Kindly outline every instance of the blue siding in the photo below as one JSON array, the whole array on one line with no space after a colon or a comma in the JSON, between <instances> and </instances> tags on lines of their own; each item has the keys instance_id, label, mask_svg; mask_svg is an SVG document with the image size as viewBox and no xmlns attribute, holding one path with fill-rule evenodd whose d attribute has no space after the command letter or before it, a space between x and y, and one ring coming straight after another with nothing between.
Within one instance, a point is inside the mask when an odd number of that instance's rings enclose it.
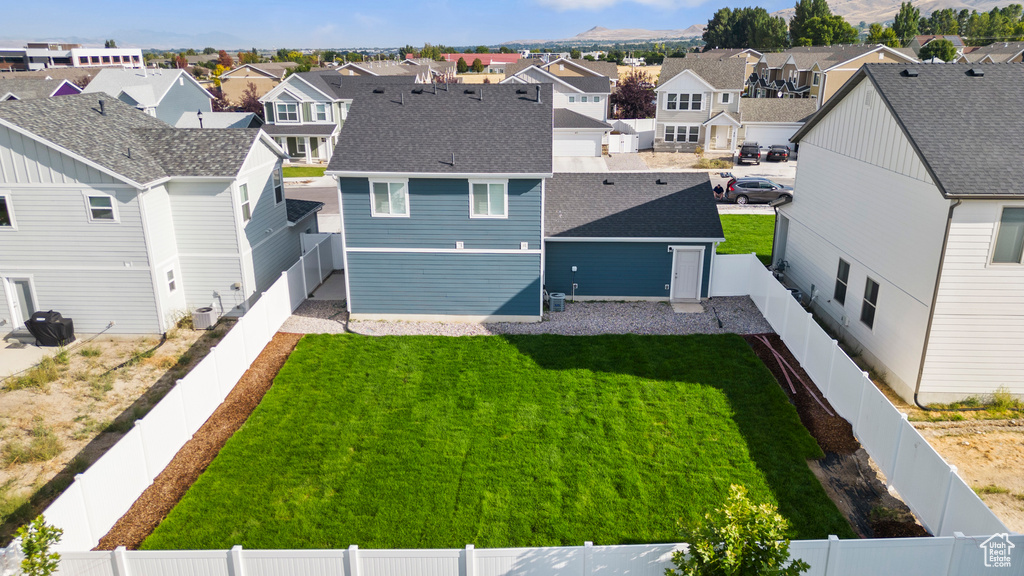
<instances>
[{"instance_id":1,"label":"blue siding","mask_svg":"<svg viewBox=\"0 0 1024 576\"><path fill-rule=\"evenodd\" d=\"M529 249L539 249L541 240L541 180L509 180L508 219L471 219L469 215L469 185L466 179L410 179L410 218L375 218L371 216L369 181L364 178L341 178L340 184L343 207L345 236L347 247L390 247L455 249L457 241L463 241L465 249L520 249L520 242L529 242Z\"/></svg>"},{"instance_id":2,"label":"blue siding","mask_svg":"<svg viewBox=\"0 0 1024 576\"><path fill-rule=\"evenodd\" d=\"M546 242L545 265L545 286L549 292L572 293L572 265L578 266L574 281L578 284L575 295L597 297L654 297L669 298L669 291L664 287L671 284L672 262L673 255L668 250L668 246L692 245L705 247L701 296L708 297L712 252L712 245L708 243L560 242Z\"/></svg>"},{"instance_id":3,"label":"blue siding","mask_svg":"<svg viewBox=\"0 0 1024 576\"><path fill-rule=\"evenodd\" d=\"M205 113L212 111L211 100L202 89L186 79L183 85L179 85L176 80L156 109L156 117L161 120L173 126L184 112L194 114L201 110Z\"/></svg>"},{"instance_id":4,"label":"blue siding","mask_svg":"<svg viewBox=\"0 0 1024 576\"><path fill-rule=\"evenodd\" d=\"M540 254L478 254L349 252L347 273L349 277L351 311L356 314L508 315L540 316Z\"/></svg>"}]
</instances>

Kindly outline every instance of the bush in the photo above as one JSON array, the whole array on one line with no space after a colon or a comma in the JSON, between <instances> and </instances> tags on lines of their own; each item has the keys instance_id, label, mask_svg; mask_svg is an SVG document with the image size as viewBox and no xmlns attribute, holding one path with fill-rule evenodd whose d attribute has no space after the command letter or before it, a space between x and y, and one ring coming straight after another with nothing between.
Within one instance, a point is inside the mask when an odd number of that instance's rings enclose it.
<instances>
[{"instance_id":1,"label":"bush","mask_svg":"<svg viewBox=\"0 0 1024 576\"><path fill-rule=\"evenodd\" d=\"M683 529L684 540L689 543L689 555L679 551L673 553L672 561L680 571L666 569L666 576L721 576L732 575L755 576L797 576L811 567L800 559L789 560L789 541L785 536L789 523L769 504L754 505L747 497L745 487L731 484L729 496L721 508L705 514L705 523L689 530Z\"/></svg>"},{"instance_id":2,"label":"bush","mask_svg":"<svg viewBox=\"0 0 1024 576\"><path fill-rule=\"evenodd\" d=\"M48 576L54 574L57 570L60 558L59 554L50 552L51 546L59 542L63 533L62 529L47 525L43 516L39 515L27 525L17 529L17 535L21 540L21 547L24 557L21 564L21 571L24 576Z\"/></svg>"}]
</instances>

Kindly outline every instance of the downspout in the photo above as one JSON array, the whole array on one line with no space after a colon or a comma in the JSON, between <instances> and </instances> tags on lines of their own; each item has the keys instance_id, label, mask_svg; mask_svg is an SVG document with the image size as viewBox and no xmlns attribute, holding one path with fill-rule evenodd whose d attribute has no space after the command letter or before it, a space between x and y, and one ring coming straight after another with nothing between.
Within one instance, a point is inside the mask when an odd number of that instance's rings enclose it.
<instances>
[{"instance_id":1,"label":"downspout","mask_svg":"<svg viewBox=\"0 0 1024 576\"><path fill-rule=\"evenodd\" d=\"M930 309L926 326L926 330L920 363L913 397L915 405L923 410L930 411L932 409L922 405L919 401L918 397L923 375L923 371L925 364L938 293L939 291L944 264L944 260L947 248L952 219L955 208L961 204L963 200L957 199L949 208L944 235Z\"/></svg>"}]
</instances>

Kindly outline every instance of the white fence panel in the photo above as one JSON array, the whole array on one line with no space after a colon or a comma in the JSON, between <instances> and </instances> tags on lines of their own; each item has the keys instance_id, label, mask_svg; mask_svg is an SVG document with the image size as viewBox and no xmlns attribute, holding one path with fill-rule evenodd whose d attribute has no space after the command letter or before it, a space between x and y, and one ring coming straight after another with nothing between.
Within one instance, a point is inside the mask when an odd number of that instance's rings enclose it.
<instances>
[{"instance_id":1,"label":"white fence panel","mask_svg":"<svg viewBox=\"0 0 1024 576\"><path fill-rule=\"evenodd\" d=\"M869 382L860 368L844 354L837 353L833 361L827 398L831 404L842 417L854 424L857 420L864 385L874 385Z\"/></svg>"},{"instance_id":2,"label":"white fence panel","mask_svg":"<svg viewBox=\"0 0 1024 576\"><path fill-rule=\"evenodd\" d=\"M907 421L903 421L897 457L891 482L907 504L931 533L936 534L942 518L951 479L954 475L951 468L941 457ZM960 530L955 525L952 529Z\"/></svg>"},{"instance_id":3,"label":"white fence panel","mask_svg":"<svg viewBox=\"0 0 1024 576\"><path fill-rule=\"evenodd\" d=\"M787 316L784 331L781 335L783 341L799 363L802 365L806 359L806 342L810 326L814 322L809 313L808 314L794 298L791 303L787 303Z\"/></svg>"},{"instance_id":4,"label":"white fence panel","mask_svg":"<svg viewBox=\"0 0 1024 576\"><path fill-rule=\"evenodd\" d=\"M336 270L344 270L344 256L343 252L344 246L343 238L341 234L332 234L331 236L332 254L334 259L333 264L333 268Z\"/></svg>"},{"instance_id":5,"label":"white fence panel","mask_svg":"<svg viewBox=\"0 0 1024 576\"><path fill-rule=\"evenodd\" d=\"M711 281L710 293L711 297L722 296L744 296L750 294L750 284L752 260L757 260L750 255L735 254L737 255L715 255Z\"/></svg>"},{"instance_id":6,"label":"white fence panel","mask_svg":"<svg viewBox=\"0 0 1024 576\"><path fill-rule=\"evenodd\" d=\"M115 576L110 552L65 552L61 553L60 563L55 575L60 576Z\"/></svg>"},{"instance_id":7,"label":"white fence panel","mask_svg":"<svg viewBox=\"0 0 1024 576\"><path fill-rule=\"evenodd\" d=\"M229 568L229 558L230 552L226 551L130 551L126 552L129 575L160 576L233 576Z\"/></svg>"},{"instance_id":8,"label":"white fence panel","mask_svg":"<svg viewBox=\"0 0 1024 576\"><path fill-rule=\"evenodd\" d=\"M245 357L247 365L251 365L255 361L259 354L270 340L271 335L267 332L267 312L266 307L261 301L254 305L239 322L240 329L242 333L246 352Z\"/></svg>"},{"instance_id":9,"label":"white fence panel","mask_svg":"<svg viewBox=\"0 0 1024 576\"><path fill-rule=\"evenodd\" d=\"M361 576L460 576L460 568L463 551L459 550L358 550L358 560Z\"/></svg>"},{"instance_id":10,"label":"white fence panel","mask_svg":"<svg viewBox=\"0 0 1024 576\"><path fill-rule=\"evenodd\" d=\"M142 436L146 460L147 474L151 481L167 466L181 447L189 440L193 432L190 432L186 423L184 397L180 386L175 386L137 425Z\"/></svg>"},{"instance_id":11,"label":"white fence panel","mask_svg":"<svg viewBox=\"0 0 1024 576\"><path fill-rule=\"evenodd\" d=\"M328 233L305 233L300 235L300 243L303 255L311 250L315 246L319 244L323 241L329 238L330 234Z\"/></svg>"},{"instance_id":12,"label":"white fence panel","mask_svg":"<svg viewBox=\"0 0 1024 576\"><path fill-rule=\"evenodd\" d=\"M1019 576L1024 575L1024 554L1020 554L1024 546L1024 535L1017 534L1008 537L1009 543L1014 547L1011 551L1011 566L1005 567L985 566L986 552L981 546L989 540L990 536L960 537L955 540L956 546L952 555L951 564L948 571L950 575L1007 576ZM990 537L997 543L1008 541L1000 535Z\"/></svg>"},{"instance_id":13,"label":"white fence panel","mask_svg":"<svg viewBox=\"0 0 1024 576\"><path fill-rule=\"evenodd\" d=\"M897 447L905 418L877 387L866 381L863 388L858 420L852 423L857 438L872 457L887 478L892 478Z\"/></svg>"},{"instance_id":14,"label":"white fence panel","mask_svg":"<svg viewBox=\"0 0 1024 576\"><path fill-rule=\"evenodd\" d=\"M843 540L833 544L828 564L836 569L825 572L829 576L845 576L894 575L946 575L953 546L953 539L917 538L905 538L907 539Z\"/></svg>"},{"instance_id":15,"label":"white fence panel","mask_svg":"<svg viewBox=\"0 0 1024 576\"><path fill-rule=\"evenodd\" d=\"M265 301L267 313L267 329L271 337L276 333L291 314L291 310L287 274L283 272L281 276L263 295L262 300Z\"/></svg>"},{"instance_id":16,"label":"white fence panel","mask_svg":"<svg viewBox=\"0 0 1024 576\"><path fill-rule=\"evenodd\" d=\"M242 550L241 555L243 569L242 573L246 576L301 576L324 575L346 575L348 563L346 558L347 550L297 550L293 551L279 550Z\"/></svg>"},{"instance_id":17,"label":"white fence panel","mask_svg":"<svg viewBox=\"0 0 1024 576\"><path fill-rule=\"evenodd\" d=\"M552 547L550 548L529 548L485 549L475 550L477 576L575 576L584 574L584 553L581 547Z\"/></svg>"},{"instance_id":18,"label":"white fence panel","mask_svg":"<svg viewBox=\"0 0 1024 576\"><path fill-rule=\"evenodd\" d=\"M131 506L137 498L151 483L145 468L145 458L141 433L137 428L133 428L83 474L78 478L82 485L82 493L94 541L93 545L114 526L116 522Z\"/></svg>"},{"instance_id":19,"label":"white fence panel","mask_svg":"<svg viewBox=\"0 0 1024 576\"><path fill-rule=\"evenodd\" d=\"M804 369L822 393L827 396L829 392L829 384L833 354L841 354L837 342L829 337L813 320L808 326L808 343L806 357L802 363Z\"/></svg>"},{"instance_id":20,"label":"white fence panel","mask_svg":"<svg viewBox=\"0 0 1024 576\"><path fill-rule=\"evenodd\" d=\"M686 550L686 545L663 544L657 545L593 546L590 558L586 558L589 573L595 576L609 576L626 574L640 576L663 576L666 568L675 568L671 561L674 550ZM584 547L585 556L588 550Z\"/></svg>"},{"instance_id":21,"label":"white fence panel","mask_svg":"<svg viewBox=\"0 0 1024 576\"><path fill-rule=\"evenodd\" d=\"M644 150L653 148L655 136L655 119L626 119L622 120L616 120L613 125L614 129L622 131L632 132L638 134L638 149Z\"/></svg>"},{"instance_id":22,"label":"white fence panel","mask_svg":"<svg viewBox=\"0 0 1024 576\"><path fill-rule=\"evenodd\" d=\"M225 398L248 368L249 364L246 360L245 339L239 323L223 338L211 352L216 355L216 364L218 371L218 380L221 386L221 395Z\"/></svg>"},{"instance_id":23,"label":"white fence panel","mask_svg":"<svg viewBox=\"0 0 1024 576\"><path fill-rule=\"evenodd\" d=\"M318 247L319 251L320 282L323 282L333 271L333 264L332 243L326 238Z\"/></svg>"},{"instance_id":24,"label":"white fence panel","mask_svg":"<svg viewBox=\"0 0 1024 576\"><path fill-rule=\"evenodd\" d=\"M976 535L1001 533L1009 531L1001 520L992 512L978 496L958 475L954 475L949 491L948 502L938 535L950 535L955 531L971 536ZM1024 575L1024 565L1020 572Z\"/></svg>"},{"instance_id":25,"label":"white fence panel","mask_svg":"<svg viewBox=\"0 0 1024 576\"><path fill-rule=\"evenodd\" d=\"M303 261L301 259L287 271L286 270L291 309L293 312L306 299L308 295L305 288L304 269Z\"/></svg>"},{"instance_id":26,"label":"white fence panel","mask_svg":"<svg viewBox=\"0 0 1024 576\"><path fill-rule=\"evenodd\" d=\"M781 335L784 331L789 306L793 305L799 306L790 292L779 283L775 281L771 281L768 285L767 294L767 309L766 318L776 333Z\"/></svg>"},{"instance_id":27,"label":"white fence panel","mask_svg":"<svg viewBox=\"0 0 1024 576\"><path fill-rule=\"evenodd\" d=\"M763 315L766 315L768 300L767 298L770 281L774 280L768 271L758 266L751 266L749 284L750 292L749 296Z\"/></svg>"},{"instance_id":28,"label":"white fence panel","mask_svg":"<svg viewBox=\"0 0 1024 576\"><path fill-rule=\"evenodd\" d=\"M790 558L802 560L807 563L812 567L802 576L822 576L826 574L826 568L829 555L830 540L807 540L805 541L791 541L790 546Z\"/></svg>"},{"instance_id":29,"label":"white fence panel","mask_svg":"<svg viewBox=\"0 0 1024 576\"><path fill-rule=\"evenodd\" d=\"M306 296L312 293L316 287L320 284L320 275L319 254L320 250L318 246L314 246L311 250L304 255L302 259L306 285L305 283Z\"/></svg>"},{"instance_id":30,"label":"white fence panel","mask_svg":"<svg viewBox=\"0 0 1024 576\"><path fill-rule=\"evenodd\" d=\"M103 534L93 537L82 489L84 484L77 478L45 511L44 515L48 524L64 529L64 533L60 542L54 546L55 551L63 552L69 550L90 550Z\"/></svg>"},{"instance_id":31,"label":"white fence panel","mask_svg":"<svg viewBox=\"0 0 1024 576\"><path fill-rule=\"evenodd\" d=\"M207 355L183 380L179 380L176 389L181 389L182 399L184 405L185 421L189 436L195 434L211 415L223 399L217 373L216 357Z\"/></svg>"}]
</instances>

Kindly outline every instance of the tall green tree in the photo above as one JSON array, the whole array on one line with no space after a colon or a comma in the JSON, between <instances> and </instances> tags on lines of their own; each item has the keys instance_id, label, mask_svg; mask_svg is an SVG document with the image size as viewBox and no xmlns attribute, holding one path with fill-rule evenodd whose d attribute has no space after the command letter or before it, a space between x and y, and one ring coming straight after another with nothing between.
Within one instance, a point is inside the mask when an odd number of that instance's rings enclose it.
<instances>
[{"instance_id":1,"label":"tall green tree","mask_svg":"<svg viewBox=\"0 0 1024 576\"><path fill-rule=\"evenodd\" d=\"M483 45L479 46L475 49L475 53L480 54L487 54L491 52L487 46L481 46Z\"/></svg>"},{"instance_id":2,"label":"tall green tree","mask_svg":"<svg viewBox=\"0 0 1024 576\"><path fill-rule=\"evenodd\" d=\"M919 58L923 61L935 57L945 62L952 62L956 57L956 49L951 41L944 39L934 39L926 45L922 47L919 54Z\"/></svg>"},{"instance_id":3,"label":"tall green tree","mask_svg":"<svg viewBox=\"0 0 1024 576\"><path fill-rule=\"evenodd\" d=\"M866 42L868 44L882 44L889 47L896 48L902 45L892 27L885 27L878 23L874 23L870 25Z\"/></svg>"},{"instance_id":4,"label":"tall green tree","mask_svg":"<svg viewBox=\"0 0 1024 576\"><path fill-rule=\"evenodd\" d=\"M471 68L474 72L479 73L483 72L485 68L480 58L475 58L472 64Z\"/></svg>"},{"instance_id":5,"label":"tall green tree","mask_svg":"<svg viewBox=\"0 0 1024 576\"><path fill-rule=\"evenodd\" d=\"M508 47L506 46L501 46L499 50L500 53L504 54L509 53L513 53L514 51Z\"/></svg>"},{"instance_id":6,"label":"tall green tree","mask_svg":"<svg viewBox=\"0 0 1024 576\"><path fill-rule=\"evenodd\" d=\"M898 12L895 17L892 27L893 30L903 46L907 45L919 32L920 10L912 5L911 2L903 2Z\"/></svg>"},{"instance_id":7,"label":"tall green tree","mask_svg":"<svg viewBox=\"0 0 1024 576\"><path fill-rule=\"evenodd\" d=\"M570 58L573 59L577 59L581 58L581 53L579 49L574 48L570 50Z\"/></svg>"},{"instance_id":8,"label":"tall green tree","mask_svg":"<svg viewBox=\"0 0 1024 576\"><path fill-rule=\"evenodd\" d=\"M460 57L457 62L457 72L461 74L468 71L469 67L464 58Z\"/></svg>"},{"instance_id":9,"label":"tall green tree","mask_svg":"<svg viewBox=\"0 0 1024 576\"><path fill-rule=\"evenodd\" d=\"M794 45L805 46L821 46L856 43L859 35L856 29L851 26L846 20L837 14L824 17L812 17L802 25L802 35L794 40Z\"/></svg>"},{"instance_id":10,"label":"tall green tree","mask_svg":"<svg viewBox=\"0 0 1024 576\"><path fill-rule=\"evenodd\" d=\"M799 45L801 39L808 37L806 30L809 21L813 18L823 19L831 16L832 12L826 0L798 0L795 5L795 11L789 22L789 29L790 41L795 45Z\"/></svg>"},{"instance_id":11,"label":"tall green tree","mask_svg":"<svg viewBox=\"0 0 1024 576\"><path fill-rule=\"evenodd\" d=\"M718 10L709 21L703 36L706 46L713 48L753 48L761 51L782 49L788 45L786 21L780 17L772 17L764 8L743 8L731 9L727 7Z\"/></svg>"},{"instance_id":12,"label":"tall green tree","mask_svg":"<svg viewBox=\"0 0 1024 576\"><path fill-rule=\"evenodd\" d=\"M106 48L117 48L117 45L115 40L111 39L105 41L104 46Z\"/></svg>"}]
</instances>

